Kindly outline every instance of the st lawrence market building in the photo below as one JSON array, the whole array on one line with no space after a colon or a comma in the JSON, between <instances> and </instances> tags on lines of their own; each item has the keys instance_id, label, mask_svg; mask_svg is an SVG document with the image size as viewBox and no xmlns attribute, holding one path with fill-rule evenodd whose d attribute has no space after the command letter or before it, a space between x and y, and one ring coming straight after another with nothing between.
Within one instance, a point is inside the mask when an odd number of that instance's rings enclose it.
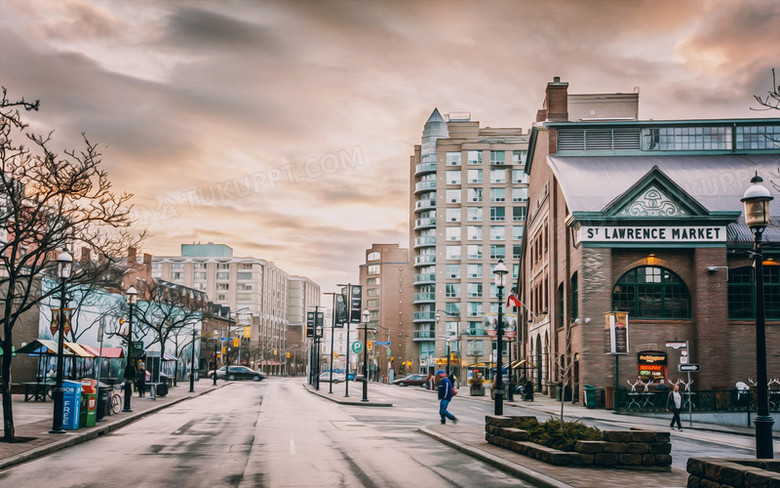
<instances>
[{"instance_id":1,"label":"st lawrence market building","mask_svg":"<svg viewBox=\"0 0 780 488\"><path fill-rule=\"evenodd\" d=\"M639 121L637 94L568 95L568 84L557 79L547 86L545 101L531 134L528 162L529 201L518 285L523 304L522 352L529 376L538 391L582 402L586 384L604 390L605 407L611 408L614 388L642 391L677 382L693 380L691 390L734 389L737 382L749 383L756 378L756 334L753 254L754 235L745 222L741 200L756 172L773 195L780 186L780 119ZM780 378L780 246L770 249L779 240L780 197L770 203L771 222L763 232L763 252L768 378Z\"/></svg>"}]
</instances>

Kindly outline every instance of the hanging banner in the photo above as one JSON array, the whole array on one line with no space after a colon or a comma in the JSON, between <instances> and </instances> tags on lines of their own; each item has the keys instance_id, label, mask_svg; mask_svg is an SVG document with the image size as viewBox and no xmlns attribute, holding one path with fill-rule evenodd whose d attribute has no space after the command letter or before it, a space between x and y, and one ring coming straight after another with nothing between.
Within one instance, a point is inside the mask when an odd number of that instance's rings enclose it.
<instances>
[{"instance_id":1,"label":"hanging banner","mask_svg":"<svg viewBox=\"0 0 780 488\"><path fill-rule=\"evenodd\" d=\"M605 353L610 354L628 354L629 350L628 325L628 312L618 311L613 311L605 313Z\"/></svg>"},{"instance_id":2,"label":"hanging banner","mask_svg":"<svg viewBox=\"0 0 780 488\"><path fill-rule=\"evenodd\" d=\"M59 331L59 327L60 309L52 309L52 318L50 326L50 330L53 336ZM66 335L71 332L71 318L72 308L63 308L64 316L64 334Z\"/></svg>"}]
</instances>

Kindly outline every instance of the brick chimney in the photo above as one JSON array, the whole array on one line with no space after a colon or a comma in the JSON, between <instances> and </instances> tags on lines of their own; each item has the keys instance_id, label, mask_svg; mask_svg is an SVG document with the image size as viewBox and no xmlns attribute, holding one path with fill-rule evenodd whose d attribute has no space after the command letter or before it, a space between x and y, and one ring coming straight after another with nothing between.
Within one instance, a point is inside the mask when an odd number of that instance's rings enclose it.
<instances>
[{"instance_id":1,"label":"brick chimney","mask_svg":"<svg viewBox=\"0 0 780 488\"><path fill-rule=\"evenodd\" d=\"M127 263L128 267L135 267L137 263L136 256L136 251L135 247L130 247L128 250Z\"/></svg>"},{"instance_id":2,"label":"brick chimney","mask_svg":"<svg viewBox=\"0 0 780 488\"><path fill-rule=\"evenodd\" d=\"M568 82L561 82L560 77L555 76L553 80L547 84L546 93L544 104L544 109L539 111L537 115L537 121L568 121Z\"/></svg>"}]
</instances>

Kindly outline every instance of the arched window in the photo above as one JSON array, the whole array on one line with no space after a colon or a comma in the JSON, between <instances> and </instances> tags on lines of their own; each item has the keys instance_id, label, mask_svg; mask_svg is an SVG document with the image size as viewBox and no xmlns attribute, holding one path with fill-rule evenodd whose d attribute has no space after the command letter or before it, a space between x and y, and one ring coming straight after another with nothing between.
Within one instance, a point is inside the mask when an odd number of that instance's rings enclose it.
<instances>
[{"instance_id":1,"label":"arched window","mask_svg":"<svg viewBox=\"0 0 780 488\"><path fill-rule=\"evenodd\" d=\"M754 270L751 266L733 269L729 269L728 290L729 319L738 320L753 320L755 316L755 295ZM772 265L763 266L764 274L764 293L765 313L766 319L780 320L780 266Z\"/></svg>"},{"instance_id":2,"label":"arched window","mask_svg":"<svg viewBox=\"0 0 780 488\"><path fill-rule=\"evenodd\" d=\"M690 318L691 314L690 297L688 290L684 282L675 274L667 269L655 266L646 266L630 270L621 277L613 289L612 302L614 310L627 311L632 318Z\"/></svg>"}]
</instances>

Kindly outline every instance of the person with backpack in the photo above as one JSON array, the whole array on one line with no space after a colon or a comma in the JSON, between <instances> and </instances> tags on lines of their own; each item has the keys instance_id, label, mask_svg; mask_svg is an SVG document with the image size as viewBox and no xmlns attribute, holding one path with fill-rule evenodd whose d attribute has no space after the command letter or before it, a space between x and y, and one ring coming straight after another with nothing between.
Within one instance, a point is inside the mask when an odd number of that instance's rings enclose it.
<instances>
[{"instance_id":1,"label":"person with backpack","mask_svg":"<svg viewBox=\"0 0 780 488\"><path fill-rule=\"evenodd\" d=\"M449 404L453 396L457 393L446 373L442 370L438 370L436 374L439 378L438 389L439 409L439 413L441 420L441 424L446 424L446 419L450 419L452 422L457 424L458 420L455 416L448 411Z\"/></svg>"}]
</instances>

